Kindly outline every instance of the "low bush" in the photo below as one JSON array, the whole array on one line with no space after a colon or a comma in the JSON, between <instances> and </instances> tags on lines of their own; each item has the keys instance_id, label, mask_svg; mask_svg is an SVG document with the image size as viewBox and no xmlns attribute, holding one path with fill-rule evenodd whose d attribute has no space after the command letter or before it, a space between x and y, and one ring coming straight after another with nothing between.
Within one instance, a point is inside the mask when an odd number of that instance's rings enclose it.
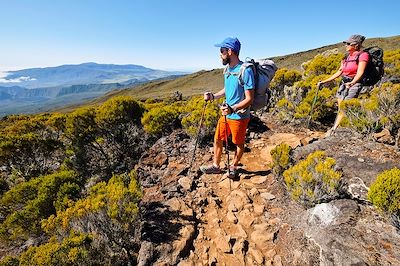
<instances>
[{"instance_id":1,"label":"low bush","mask_svg":"<svg viewBox=\"0 0 400 266\"><path fill-rule=\"evenodd\" d=\"M149 111L144 114L141 120L142 123L146 132L153 135L161 135L170 133L174 129L180 127L180 122L179 117L182 111L180 106L176 104L170 105L163 105L151 108Z\"/></svg>"},{"instance_id":2,"label":"low bush","mask_svg":"<svg viewBox=\"0 0 400 266\"><path fill-rule=\"evenodd\" d=\"M374 205L381 210L386 212L390 214L393 214L399 217L400 215L400 169L394 167L393 169L385 171L378 175L375 181L371 185L368 194L368 198L372 203Z\"/></svg>"},{"instance_id":3,"label":"low bush","mask_svg":"<svg viewBox=\"0 0 400 266\"><path fill-rule=\"evenodd\" d=\"M216 100L216 102L206 103L202 97L192 97L186 104L183 110L184 115L181 121L183 129L191 136L195 136L198 132L200 121L203 114L202 126L201 130L202 136L211 136L213 133L217 124L220 115L220 111L218 105L223 100Z\"/></svg>"},{"instance_id":4,"label":"low bush","mask_svg":"<svg viewBox=\"0 0 400 266\"><path fill-rule=\"evenodd\" d=\"M272 149L270 153L272 158L272 164L271 168L272 168L274 174L279 176L280 175L287 169L291 166L291 158L290 156L292 152L292 148L287 144L283 143L278 145L273 149Z\"/></svg>"},{"instance_id":5,"label":"low bush","mask_svg":"<svg viewBox=\"0 0 400 266\"><path fill-rule=\"evenodd\" d=\"M316 152L309 154L307 158L298 162L297 164L283 172L284 180L287 187L293 199L298 201L306 207L311 207L319 203L329 201L339 197L342 184L341 180L342 174L334 169L336 162L333 158L327 157L323 151L316 151Z\"/></svg>"},{"instance_id":6,"label":"low bush","mask_svg":"<svg viewBox=\"0 0 400 266\"><path fill-rule=\"evenodd\" d=\"M341 105L342 110L345 112L349 126L355 129L359 132L366 135L377 132L383 128L385 128L392 132L396 131L400 126L400 115L399 111L400 105L400 84L384 83L381 88L375 90L369 98L354 99L343 101Z\"/></svg>"}]
</instances>

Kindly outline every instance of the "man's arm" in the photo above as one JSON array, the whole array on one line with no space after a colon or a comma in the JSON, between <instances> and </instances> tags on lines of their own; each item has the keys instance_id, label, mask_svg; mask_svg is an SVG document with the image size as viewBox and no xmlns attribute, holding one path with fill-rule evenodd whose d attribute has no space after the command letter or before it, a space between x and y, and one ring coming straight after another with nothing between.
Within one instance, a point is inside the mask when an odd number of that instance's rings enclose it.
<instances>
[{"instance_id":1,"label":"man's arm","mask_svg":"<svg viewBox=\"0 0 400 266\"><path fill-rule=\"evenodd\" d=\"M220 98L225 96L225 88L221 89L221 90L214 94L211 92L205 92L204 95L204 100L212 100Z\"/></svg>"},{"instance_id":2,"label":"man's arm","mask_svg":"<svg viewBox=\"0 0 400 266\"><path fill-rule=\"evenodd\" d=\"M246 90L245 91L245 98L240 102L232 106L233 112L236 112L237 110L244 109L248 107L252 104L254 97L254 89L248 89Z\"/></svg>"}]
</instances>

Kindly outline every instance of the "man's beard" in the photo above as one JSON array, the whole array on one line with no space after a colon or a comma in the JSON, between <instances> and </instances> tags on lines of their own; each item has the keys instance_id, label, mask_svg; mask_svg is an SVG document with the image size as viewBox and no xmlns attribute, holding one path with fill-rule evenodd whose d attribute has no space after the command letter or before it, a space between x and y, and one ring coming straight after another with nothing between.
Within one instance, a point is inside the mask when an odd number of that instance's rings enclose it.
<instances>
[{"instance_id":1,"label":"man's beard","mask_svg":"<svg viewBox=\"0 0 400 266\"><path fill-rule=\"evenodd\" d=\"M222 59L222 63L224 66L230 63L230 57L225 58L227 59Z\"/></svg>"}]
</instances>

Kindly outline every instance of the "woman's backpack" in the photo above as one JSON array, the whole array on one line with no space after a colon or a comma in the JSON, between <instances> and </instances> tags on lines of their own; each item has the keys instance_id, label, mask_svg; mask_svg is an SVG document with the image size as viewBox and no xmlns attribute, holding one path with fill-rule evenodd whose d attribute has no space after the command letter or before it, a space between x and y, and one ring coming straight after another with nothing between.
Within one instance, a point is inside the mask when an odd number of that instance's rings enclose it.
<instances>
[{"instance_id":1,"label":"woman's backpack","mask_svg":"<svg viewBox=\"0 0 400 266\"><path fill-rule=\"evenodd\" d=\"M372 86L378 83L381 79L384 74L383 50L379 47L375 46L376 47L370 47L363 50L363 51L368 53L369 55L369 60L366 67L361 83L365 86ZM357 65L359 61L359 55L357 55L356 59Z\"/></svg>"}]
</instances>

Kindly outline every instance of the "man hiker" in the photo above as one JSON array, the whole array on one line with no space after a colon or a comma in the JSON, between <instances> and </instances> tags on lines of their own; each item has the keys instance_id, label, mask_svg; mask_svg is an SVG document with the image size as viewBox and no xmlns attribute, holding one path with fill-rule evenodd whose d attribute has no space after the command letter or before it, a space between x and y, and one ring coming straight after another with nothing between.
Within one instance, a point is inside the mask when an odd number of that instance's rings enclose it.
<instances>
[{"instance_id":1,"label":"man hiker","mask_svg":"<svg viewBox=\"0 0 400 266\"><path fill-rule=\"evenodd\" d=\"M253 72L251 68L246 68L243 75L243 86L240 85L238 78L240 68L243 63L239 58L239 54L241 45L237 38L228 37L220 43L214 46L220 47L220 56L222 60L222 64L226 66L226 71L224 71L224 88L214 94L210 92L205 92L204 97L205 101L217 99L225 96L225 100L226 104L220 106L222 116L220 118L217 125L214 138L213 157L213 163L210 165L204 165L199 168L203 173L210 174L217 174L221 173L220 164L223 146L223 142L227 140L228 136L232 134L232 141L236 146L235 155L228 169L228 178L234 178L237 174L237 167L244 152L244 148L246 131L250 118L250 106L254 97L254 89L255 85Z\"/></svg>"}]
</instances>

